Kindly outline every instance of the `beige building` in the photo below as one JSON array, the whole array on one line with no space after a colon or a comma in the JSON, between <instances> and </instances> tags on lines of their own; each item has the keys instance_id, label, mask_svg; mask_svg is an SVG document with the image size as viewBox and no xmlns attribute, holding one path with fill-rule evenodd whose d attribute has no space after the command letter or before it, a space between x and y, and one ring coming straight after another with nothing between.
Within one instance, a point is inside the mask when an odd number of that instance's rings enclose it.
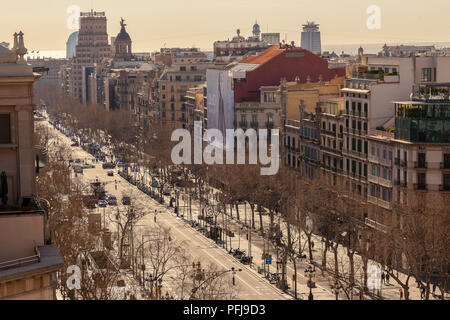
<instances>
[{"instance_id":1,"label":"beige building","mask_svg":"<svg viewBox=\"0 0 450 320\"><path fill-rule=\"evenodd\" d=\"M174 128L185 128L187 119L186 100L186 94L188 90L201 84L206 81L206 70L214 65L212 62L208 61L206 55L199 56L197 52L190 51L186 52L178 52L174 53L172 66L164 71L158 83L159 93L159 119L169 124Z\"/></svg>"},{"instance_id":2,"label":"beige building","mask_svg":"<svg viewBox=\"0 0 450 320\"><path fill-rule=\"evenodd\" d=\"M235 103L235 120L236 124L235 127L245 129L249 128L258 129L268 129L279 128L281 124L281 111L279 90L279 86L262 86L260 89L260 101L239 102Z\"/></svg>"},{"instance_id":3,"label":"beige building","mask_svg":"<svg viewBox=\"0 0 450 320\"><path fill-rule=\"evenodd\" d=\"M94 72L95 65L103 62L111 56L111 47L108 43L107 22L106 16L104 12L92 12L85 12L80 14L80 26L78 38L78 44L76 45L75 56L72 63L69 84L69 91L72 96L84 103L91 100L89 96L89 91L86 84L90 74Z\"/></svg>"},{"instance_id":4,"label":"beige building","mask_svg":"<svg viewBox=\"0 0 450 320\"><path fill-rule=\"evenodd\" d=\"M331 98L319 103L321 128L320 134L321 136L321 142L320 146L321 152L321 160L323 169L335 175L338 174L342 174L343 170L343 158L342 154L343 144L344 118L343 116L345 100L342 96L337 98Z\"/></svg>"},{"instance_id":5,"label":"beige building","mask_svg":"<svg viewBox=\"0 0 450 320\"><path fill-rule=\"evenodd\" d=\"M55 246L46 244L45 233L45 213L41 209L33 195L35 194L35 175L34 118L33 87L34 82L39 79L39 75L34 73L32 66L27 64L23 57L27 51L24 45L22 32L14 34L14 46L12 50L0 47L0 172L6 174L8 202L0 204L0 299L12 300L39 299L48 300L55 299L56 281L55 273L62 267L63 262Z\"/></svg>"}]
</instances>

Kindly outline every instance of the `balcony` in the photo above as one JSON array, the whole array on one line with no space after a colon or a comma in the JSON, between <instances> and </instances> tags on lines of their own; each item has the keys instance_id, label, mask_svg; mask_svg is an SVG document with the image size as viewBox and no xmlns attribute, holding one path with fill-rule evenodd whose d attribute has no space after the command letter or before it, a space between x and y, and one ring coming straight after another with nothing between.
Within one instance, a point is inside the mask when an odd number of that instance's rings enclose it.
<instances>
[{"instance_id":1,"label":"balcony","mask_svg":"<svg viewBox=\"0 0 450 320\"><path fill-rule=\"evenodd\" d=\"M377 230L384 232L386 232L387 228L386 226L376 221L372 220L368 218L365 218L365 224L370 227Z\"/></svg>"},{"instance_id":2,"label":"balcony","mask_svg":"<svg viewBox=\"0 0 450 320\"><path fill-rule=\"evenodd\" d=\"M417 169L427 169L428 167L428 163L426 162L416 162L418 161L414 162L414 168Z\"/></svg>"},{"instance_id":3,"label":"balcony","mask_svg":"<svg viewBox=\"0 0 450 320\"><path fill-rule=\"evenodd\" d=\"M400 166L400 159L399 158L395 158L394 160L394 164L398 166Z\"/></svg>"},{"instance_id":4,"label":"balcony","mask_svg":"<svg viewBox=\"0 0 450 320\"><path fill-rule=\"evenodd\" d=\"M336 137L336 133L335 131L331 131L322 129L321 132L322 134L331 136Z\"/></svg>"},{"instance_id":5,"label":"balcony","mask_svg":"<svg viewBox=\"0 0 450 320\"><path fill-rule=\"evenodd\" d=\"M259 127L259 123L257 122L253 122L253 120L250 124L251 127L255 129L257 129Z\"/></svg>"},{"instance_id":6,"label":"balcony","mask_svg":"<svg viewBox=\"0 0 450 320\"><path fill-rule=\"evenodd\" d=\"M335 154L339 155L342 153L338 150L330 147L324 146L319 147L321 148L321 150Z\"/></svg>"},{"instance_id":7,"label":"balcony","mask_svg":"<svg viewBox=\"0 0 450 320\"><path fill-rule=\"evenodd\" d=\"M425 184L419 183L421 184L414 184L414 190L419 191L427 191L428 189L426 184Z\"/></svg>"},{"instance_id":8,"label":"balcony","mask_svg":"<svg viewBox=\"0 0 450 320\"><path fill-rule=\"evenodd\" d=\"M440 185L439 187L439 191L444 192L450 192L450 185L447 185L443 184L445 185Z\"/></svg>"},{"instance_id":9,"label":"balcony","mask_svg":"<svg viewBox=\"0 0 450 320\"><path fill-rule=\"evenodd\" d=\"M407 161L405 160L401 160L400 163L401 166L403 167L407 167Z\"/></svg>"},{"instance_id":10,"label":"balcony","mask_svg":"<svg viewBox=\"0 0 450 320\"><path fill-rule=\"evenodd\" d=\"M379 198L372 196L368 195L367 198L368 202L370 203L389 210L392 209L392 204L389 202Z\"/></svg>"}]
</instances>

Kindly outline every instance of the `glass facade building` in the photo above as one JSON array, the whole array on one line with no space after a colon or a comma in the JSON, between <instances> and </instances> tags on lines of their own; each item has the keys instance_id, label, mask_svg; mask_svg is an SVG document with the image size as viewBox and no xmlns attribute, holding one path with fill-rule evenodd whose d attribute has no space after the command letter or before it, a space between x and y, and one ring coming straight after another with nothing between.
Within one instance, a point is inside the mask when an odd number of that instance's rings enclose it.
<instances>
[{"instance_id":1,"label":"glass facade building","mask_svg":"<svg viewBox=\"0 0 450 320\"><path fill-rule=\"evenodd\" d=\"M425 85L415 86L413 90L413 97L412 101L406 102L395 102L395 124L396 128L395 135L396 139L419 143L450 143L450 101L449 94L450 85L435 84L437 85Z\"/></svg>"}]
</instances>

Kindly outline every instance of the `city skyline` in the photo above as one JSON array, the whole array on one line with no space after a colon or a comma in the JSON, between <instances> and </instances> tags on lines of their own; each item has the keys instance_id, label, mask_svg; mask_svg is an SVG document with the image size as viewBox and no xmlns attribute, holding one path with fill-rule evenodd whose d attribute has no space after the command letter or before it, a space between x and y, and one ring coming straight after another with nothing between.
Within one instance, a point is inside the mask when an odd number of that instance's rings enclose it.
<instances>
[{"instance_id":1,"label":"city skyline","mask_svg":"<svg viewBox=\"0 0 450 320\"><path fill-rule=\"evenodd\" d=\"M300 3L289 0L278 3L250 0L243 4L239 3L239 11L234 0L226 2L195 0L187 5L180 0L176 0L162 4L158 3L150 5L143 0L132 0L128 10L123 10L120 3L111 3L103 0L89 1L58 1L46 0L47 6L40 3L28 3L28 12L18 12L17 6L7 3L3 5L6 11L12 13L2 18L6 26L16 24L16 16L22 16L20 27L27 36L29 50L51 51L64 50L67 39L74 30L67 27L67 22L73 14L66 10L71 6L79 6L82 12L89 11L105 11L108 21L108 36L115 36L120 30L120 17L126 19L128 24L127 28L133 40L137 51L152 51L164 47L198 47L204 50L212 49L213 41L231 39L236 33L236 29L240 29L243 36L250 36L253 25L256 19L261 27L261 32L279 32L282 39L300 44L301 26L309 20L320 24L323 45L389 43L435 43L447 41L445 30L449 30L450 24L445 18L446 9L450 9L450 3L443 3L436 0L429 0L425 6L418 1L411 1L406 8L397 3L381 0L375 2L344 0L338 3L327 1L319 3ZM366 11L370 5L378 5L381 10L381 30L369 30L365 24L370 15ZM0 41L12 42L12 34L15 30L2 27L0 33ZM423 17L421 24L415 23L414 18L419 14ZM136 8L148 8L151 10L136 10ZM435 12L437 4L441 10ZM47 19L39 20L44 14ZM246 13L251 9L251 16ZM344 16L349 18L337 20Z\"/></svg>"}]
</instances>

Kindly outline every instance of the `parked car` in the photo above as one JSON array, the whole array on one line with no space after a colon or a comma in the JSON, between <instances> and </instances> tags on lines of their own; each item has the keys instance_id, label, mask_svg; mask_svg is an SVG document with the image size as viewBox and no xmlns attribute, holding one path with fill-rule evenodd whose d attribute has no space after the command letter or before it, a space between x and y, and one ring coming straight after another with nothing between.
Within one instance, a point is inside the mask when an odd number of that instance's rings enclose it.
<instances>
[{"instance_id":1,"label":"parked car","mask_svg":"<svg viewBox=\"0 0 450 320\"><path fill-rule=\"evenodd\" d=\"M79 143L77 142L75 142L71 144L71 147L79 147Z\"/></svg>"},{"instance_id":2,"label":"parked car","mask_svg":"<svg viewBox=\"0 0 450 320\"><path fill-rule=\"evenodd\" d=\"M114 172L112 171L108 171L107 175L110 176L114 176Z\"/></svg>"},{"instance_id":3,"label":"parked car","mask_svg":"<svg viewBox=\"0 0 450 320\"><path fill-rule=\"evenodd\" d=\"M80 166L74 166L73 168L75 173L79 174L83 174L83 168Z\"/></svg>"},{"instance_id":4,"label":"parked car","mask_svg":"<svg viewBox=\"0 0 450 320\"><path fill-rule=\"evenodd\" d=\"M122 199L122 204L125 205L131 205L131 198L128 196L123 196Z\"/></svg>"},{"instance_id":5,"label":"parked car","mask_svg":"<svg viewBox=\"0 0 450 320\"><path fill-rule=\"evenodd\" d=\"M117 205L117 199L114 195L110 195L108 198L108 205Z\"/></svg>"},{"instance_id":6,"label":"parked car","mask_svg":"<svg viewBox=\"0 0 450 320\"><path fill-rule=\"evenodd\" d=\"M102 169L113 169L117 166L113 163L103 163L102 167L104 168Z\"/></svg>"},{"instance_id":7,"label":"parked car","mask_svg":"<svg viewBox=\"0 0 450 320\"><path fill-rule=\"evenodd\" d=\"M101 207L106 207L107 206L107 202L104 200L99 200L98 204L100 208Z\"/></svg>"}]
</instances>

